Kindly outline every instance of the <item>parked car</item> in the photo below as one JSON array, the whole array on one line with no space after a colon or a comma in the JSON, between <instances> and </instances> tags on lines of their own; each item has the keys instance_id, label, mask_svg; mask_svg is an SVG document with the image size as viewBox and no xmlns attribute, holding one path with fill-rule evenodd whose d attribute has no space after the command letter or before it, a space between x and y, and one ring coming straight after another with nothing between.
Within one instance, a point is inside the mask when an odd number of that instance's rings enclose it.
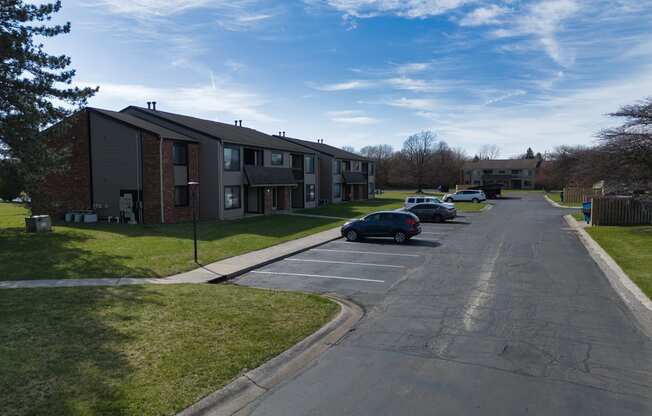
<instances>
[{"instance_id":1,"label":"parked car","mask_svg":"<svg viewBox=\"0 0 652 416\"><path fill-rule=\"evenodd\" d=\"M396 243L400 244L421 233L421 227L419 218L415 215L409 212L393 211L383 211L370 214L360 219L350 221L344 224L341 228L341 233L348 241L354 241L364 237L392 237Z\"/></svg>"},{"instance_id":2,"label":"parked car","mask_svg":"<svg viewBox=\"0 0 652 416\"><path fill-rule=\"evenodd\" d=\"M447 202L453 202L468 201L478 203L487 200L485 193L481 190L463 190L450 194L446 194L443 199Z\"/></svg>"},{"instance_id":3,"label":"parked car","mask_svg":"<svg viewBox=\"0 0 652 416\"><path fill-rule=\"evenodd\" d=\"M410 212L417 216L422 222L430 221L437 222L442 222L450 219L454 219L457 215L456 209L448 206L449 204L427 203L420 203L422 204L417 204L408 209L405 209L406 212Z\"/></svg>"},{"instance_id":4,"label":"parked car","mask_svg":"<svg viewBox=\"0 0 652 416\"><path fill-rule=\"evenodd\" d=\"M450 203L443 202L443 201L436 197L430 196L411 196L406 198L404 205L404 209L409 209L415 205L425 203L438 204L442 204L450 208L455 208L454 204Z\"/></svg>"},{"instance_id":5,"label":"parked car","mask_svg":"<svg viewBox=\"0 0 652 416\"><path fill-rule=\"evenodd\" d=\"M488 185L484 185L476 187L477 190L482 190L485 194L488 199L499 199L501 196L501 192L503 185L499 184L486 184Z\"/></svg>"}]
</instances>

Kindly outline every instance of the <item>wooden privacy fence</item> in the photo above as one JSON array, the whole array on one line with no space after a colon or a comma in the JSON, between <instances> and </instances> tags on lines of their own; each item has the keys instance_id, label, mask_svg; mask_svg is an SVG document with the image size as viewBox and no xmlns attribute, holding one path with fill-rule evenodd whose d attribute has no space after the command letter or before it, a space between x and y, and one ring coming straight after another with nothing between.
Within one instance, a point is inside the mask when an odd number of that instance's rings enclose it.
<instances>
[{"instance_id":1,"label":"wooden privacy fence","mask_svg":"<svg viewBox=\"0 0 652 416\"><path fill-rule=\"evenodd\" d=\"M634 199L627 197L596 197L592 199L591 220L591 225L612 225L616 226L627 225L645 225L652 224L652 206L648 205L646 206Z\"/></svg>"},{"instance_id":2,"label":"wooden privacy fence","mask_svg":"<svg viewBox=\"0 0 652 416\"><path fill-rule=\"evenodd\" d=\"M563 190L563 203L571 203L578 204L582 203L586 200L590 199L595 196L601 196L602 194L601 190L594 190L593 188L571 187L565 187Z\"/></svg>"}]
</instances>

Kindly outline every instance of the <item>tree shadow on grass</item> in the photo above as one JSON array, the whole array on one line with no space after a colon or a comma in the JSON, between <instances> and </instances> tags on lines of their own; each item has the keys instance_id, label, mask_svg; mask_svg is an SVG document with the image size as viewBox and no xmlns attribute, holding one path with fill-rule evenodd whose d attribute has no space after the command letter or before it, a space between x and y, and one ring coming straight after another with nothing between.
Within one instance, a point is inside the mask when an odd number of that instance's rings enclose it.
<instances>
[{"instance_id":1,"label":"tree shadow on grass","mask_svg":"<svg viewBox=\"0 0 652 416\"><path fill-rule=\"evenodd\" d=\"M108 270L112 276L142 276L151 275L151 271L146 268L129 266L125 263L128 257L84 248L84 244L93 238L91 234L69 230L62 232L38 233L26 233L22 228L1 228L0 233L0 280L43 279L43 278L56 279L78 277L86 278L107 277ZM79 276L81 270L85 276Z\"/></svg>"},{"instance_id":2,"label":"tree shadow on grass","mask_svg":"<svg viewBox=\"0 0 652 416\"><path fill-rule=\"evenodd\" d=\"M158 305L157 293L148 290L143 286L137 285L128 287L99 287L40 289L13 289L0 291L0 392L0 406L3 415L77 415L81 414L104 415L119 415L132 413L128 408L129 400L125 383L135 370L127 346L134 343L134 331L129 329L135 316L132 312L147 304Z\"/></svg>"}]
</instances>

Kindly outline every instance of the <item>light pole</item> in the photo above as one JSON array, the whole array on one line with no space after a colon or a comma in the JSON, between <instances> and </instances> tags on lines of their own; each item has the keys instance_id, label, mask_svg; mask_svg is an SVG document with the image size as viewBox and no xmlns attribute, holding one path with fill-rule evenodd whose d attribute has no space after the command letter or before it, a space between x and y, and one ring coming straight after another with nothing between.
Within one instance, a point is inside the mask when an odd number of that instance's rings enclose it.
<instances>
[{"instance_id":1,"label":"light pole","mask_svg":"<svg viewBox=\"0 0 652 416\"><path fill-rule=\"evenodd\" d=\"M193 229L194 253L194 260L196 264L198 264L197 245L197 211L196 213L197 207L197 189L199 182L192 181L187 183L191 190L192 200L192 207Z\"/></svg>"}]
</instances>

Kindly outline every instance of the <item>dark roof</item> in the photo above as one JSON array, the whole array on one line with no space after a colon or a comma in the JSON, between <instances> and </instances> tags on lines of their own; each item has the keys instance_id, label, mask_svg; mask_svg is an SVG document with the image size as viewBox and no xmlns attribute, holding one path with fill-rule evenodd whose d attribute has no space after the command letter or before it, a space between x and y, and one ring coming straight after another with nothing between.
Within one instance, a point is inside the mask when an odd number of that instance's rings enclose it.
<instances>
[{"instance_id":1,"label":"dark roof","mask_svg":"<svg viewBox=\"0 0 652 416\"><path fill-rule=\"evenodd\" d=\"M268 167L246 165L244 169L246 181L247 184L254 187L269 186L296 186L297 182L294 177L292 169L288 168Z\"/></svg>"},{"instance_id":2,"label":"dark roof","mask_svg":"<svg viewBox=\"0 0 652 416\"><path fill-rule=\"evenodd\" d=\"M464 169L533 169L537 168L541 161L540 159L496 159L494 160L487 160L469 161L464 164Z\"/></svg>"},{"instance_id":3,"label":"dark roof","mask_svg":"<svg viewBox=\"0 0 652 416\"><path fill-rule=\"evenodd\" d=\"M321 143L310 141L289 137L284 136L280 137L278 136L274 136L292 143L303 146L307 147L314 150L336 158L343 159L366 161L371 160L359 154L352 153L336 147Z\"/></svg>"},{"instance_id":4,"label":"dark roof","mask_svg":"<svg viewBox=\"0 0 652 416\"><path fill-rule=\"evenodd\" d=\"M174 123L226 142L248 146L281 150L292 152L307 153L315 153L308 148L281 140L275 137L247 127L240 127L230 124L224 123L173 113L157 110L152 110L134 106L129 106L121 111L129 109L134 110L167 120Z\"/></svg>"},{"instance_id":5,"label":"dark roof","mask_svg":"<svg viewBox=\"0 0 652 416\"><path fill-rule=\"evenodd\" d=\"M346 171L342 172L343 177L346 184L363 184L367 183L367 178L361 173L359 172L355 172Z\"/></svg>"},{"instance_id":6,"label":"dark roof","mask_svg":"<svg viewBox=\"0 0 652 416\"><path fill-rule=\"evenodd\" d=\"M130 125L136 128L150 132L166 139L195 142L197 141L184 135L131 115L123 113L91 107L88 107L89 110Z\"/></svg>"}]
</instances>

